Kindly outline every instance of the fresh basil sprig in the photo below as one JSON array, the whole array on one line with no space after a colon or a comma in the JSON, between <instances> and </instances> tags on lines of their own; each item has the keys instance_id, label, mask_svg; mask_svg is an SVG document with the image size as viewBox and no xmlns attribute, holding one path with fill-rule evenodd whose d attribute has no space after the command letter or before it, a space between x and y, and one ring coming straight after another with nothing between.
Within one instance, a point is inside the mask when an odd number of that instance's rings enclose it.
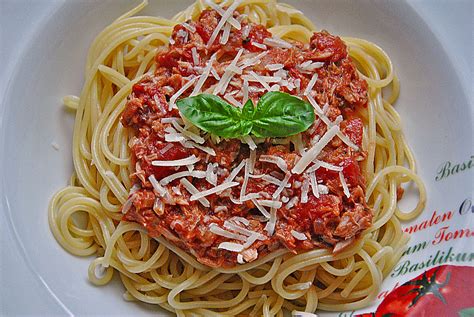
<instances>
[{"instance_id":1,"label":"fresh basil sprig","mask_svg":"<svg viewBox=\"0 0 474 317\"><path fill-rule=\"evenodd\" d=\"M315 119L314 111L311 105L306 102L286 93L278 92L268 92L259 100L256 108L250 98L245 104L242 109L232 106L217 96L209 94L203 94L178 100L177 103L178 108L183 115L196 126L205 131L226 138L235 138L251 134L257 137L287 137L304 131L309 128Z\"/></svg>"}]
</instances>

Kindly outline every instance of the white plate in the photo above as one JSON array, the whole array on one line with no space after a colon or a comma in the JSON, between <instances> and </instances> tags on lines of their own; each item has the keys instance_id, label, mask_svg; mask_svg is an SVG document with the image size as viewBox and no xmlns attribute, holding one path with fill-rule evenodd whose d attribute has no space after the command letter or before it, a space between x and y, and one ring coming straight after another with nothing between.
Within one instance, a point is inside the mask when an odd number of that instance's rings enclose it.
<instances>
[{"instance_id":1,"label":"white plate","mask_svg":"<svg viewBox=\"0 0 474 317\"><path fill-rule=\"evenodd\" d=\"M83 78L82 72L88 46L96 34L118 16L134 5L127 1L69 1L57 10L37 32L20 59L3 100L3 121L0 130L0 173L2 200L1 211L6 215L7 223L15 234L15 246L24 250L24 259L41 283L34 286L47 288L65 312L80 315L95 314L156 315L157 307L122 301L123 288L117 281L104 287L94 287L87 280L87 268L91 259L77 258L67 253L57 244L49 230L46 211L49 199L54 192L65 185L72 170L71 152L72 116L63 109L61 101L65 94L79 94ZM457 239L433 246L436 233L444 226L449 226L450 231L461 228L473 229L473 216L459 214L459 208L464 199L472 199L473 190L472 173L474 166L437 181L435 179L442 163L449 161L454 168L455 164L469 161L473 152L472 108L455 70L444 48L411 6L401 1L288 1L306 13L318 27L324 28L335 34L359 37L378 43L391 56L402 85L402 92L396 107L403 118L404 131L417 159L420 174L427 184L428 203L423 215L413 222L417 224L431 217L434 210L439 213L453 211L454 217L446 223L434 225L412 236L411 246L428 240L428 247L407 257L413 263L422 261L439 250L446 250L452 246L456 252L473 252L472 243L466 239ZM190 1L154 0L143 13L168 17L185 8ZM391 289L396 281L405 281L419 274L424 270L416 271L389 279L384 284L383 289ZM22 306L26 299L8 298ZM52 141L60 145L60 151L55 151L51 145ZM468 262L455 264L474 265Z\"/></svg>"}]
</instances>

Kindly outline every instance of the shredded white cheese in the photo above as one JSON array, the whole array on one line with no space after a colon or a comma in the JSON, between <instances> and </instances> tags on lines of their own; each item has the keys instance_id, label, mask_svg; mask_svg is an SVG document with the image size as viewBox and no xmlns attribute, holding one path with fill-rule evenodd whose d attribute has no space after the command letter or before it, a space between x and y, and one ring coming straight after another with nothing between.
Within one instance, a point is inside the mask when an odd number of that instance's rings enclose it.
<instances>
[{"instance_id":1,"label":"shredded white cheese","mask_svg":"<svg viewBox=\"0 0 474 317\"><path fill-rule=\"evenodd\" d=\"M249 248L253 243L255 243L256 239L257 241L260 235L259 233L255 233L251 235L244 244L243 247L245 249Z\"/></svg>"},{"instance_id":2,"label":"shredded white cheese","mask_svg":"<svg viewBox=\"0 0 474 317\"><path fill-rule=\"evenodd\" d=\"M287 164L285 160L283 158L273 155L262 155L259 157L259 161L264 162L272 163L277 165L282 171L286 173L288 170Z\"/></svg>"},{"instance_id":3,"label":"shredded white cheese","mask_svg":"<svg viewBox=\"0 0 474 317\"><path fill-rule=\"evenodd\" d=\"M173 181L173 180L185 177L204 178L206 177L206 172L202 171L182 171L170 175L161 179L159 183L164 186L167 185Z\"/></svg>"},{"instance_id":4,"label":"shredded white cheese","mask_svg":"<svg viewBox=\"0 0 474 317\"><path fill-rule=\"evenodd\" d=\"M227 238L239 240L243 241L247 241L248 238L246 236L228 231L219 227L217 224L213 223L209 226L209 228L210 232L214 233L214 234L222 236Z\"/></svg>"},{"instance_id":5,"label":"shredded white cheese","mask_svg":"<svg viewBox=\"0 0 474 317\"><path fill-rule=\"evenodd\" d=\"M205 82L209 76L213 63L216 57L216 53L212 55L208 61L206 66L203 72L195 86L192 93L191 92L191 96L195 96L200 93L203 86Z\"/></svg>"},{"instance_id":6,"label":"shredded white cheese","mask_svg":"<svg viewBox=\"0 0 474 317\"><path fill-rule=\"evenodd\" d=\"M272 208L270 214L270 218L266 225L264 229L267 231L270 236L272 236L274 233L275 228L277 219L276 218L276 209L274 208Z\"/></svg>"},{"instance_id":7,"label":"shredded white cheese","mask_svg":"<svg viewBox=\"0 0 474 317\"><path fill-rule=\"evenodd\" d=\"M266 240L266 237L263 235L251 230L249 230L238 225L235 222L227 220L224 222L224 226L226 229L234 231L249 237L255 234L257 235L259 240Z\"/></svg>"},{"instance_id":8,"label":"shredded white cheese","mask_svg":"<svg viewBox=\"0 0 474 317\"><path fill-rule=\"evenodd\" d=\"M289 173L288 172L285 176L285 177L281 182L279 186L275 192L274 191L273 198L275 199L281 194L285 187L287 187L288 182L291 177L291 174Z\"/></svg>"},{"instance_id":9,"label":"shredded white cheese","mask_svg":"<svg viewBox=\"0 0 474 317\"><path fill-rule=\"evenodd\" d=\"M222 16L224 15L226 11L220 6L213 2L213 0L205 0L205 3L215 10L216 11ZM235 28L238 30L242 29L241 28L241 23L237 20L236 20L231 14L227 20L227 22L230 24Z\"/></svg>"},{"instance_id":10,"label":"shredded white cheese","mask_svg":"<svg viewBox=\"0 0 474 317\"><path fill-rule=\"evenodd\" d=\"M231 182L229 183L224 183L217 186L213 188L200 192L195 193L190 197L190 201L198 200L209 195L217 193L229 188L239 185L239 183L237 182Z\"/></svg>"},{"instance_id":11,"label":"shredded white cheese","mask_svg":"<svg viewBox=\"0 0 474 317\"><path fill-rule=\"evenodd\" d=\"M303 233L293 230L291 230L291 233L294 238L298 240L305 241L303 240L307 240L307 236Z\"/></svg>"},{"instance_id":12,"label":"shredded white cheese","mask_svg":"<svg viewBox=\"0 0 474 317\"><path fill-rule=\"evenodd\" d=\"M224 99L226 99L230 103L236 107L241 108L243 107L242 103L241 103L237 100L230 94L229 93L224 95Z\"/></svg>"},{"instance_id":13,"label":"shredded white cheese","mask_svg":"<svg viewBox=\"0 0 474 317\"><path fill-rule=\"evenodd\" d=\"M217 186L217 181L218 179L216 171L217 167L217 164L209 163L208 163L206 171L206 175L205 177L208 182L214 186Z\"/></svg>"},{"instance_id":14,"label":"shredded white cheese","mask_svg":"<svg viewBox=\"0 0 474 317\"><path fill-rule=\"evenodd\" d=\"M342 185L345 196L348 198L350 197L350 192L347 184L345 180L344 176L342 172L339 172L339 176L341 184Z\"/></svg>"},{"instance_id":15,"label":"shredded white cheese","mask_svg":"<svg viewBox=\"0 0 474 317\"><path fill-rule=\"evenodd\" d=\"M194 77L191 79L185 84L171 97L170 96L169 106L169 110L171 110L176 106L175 103L180 96L188 89L192 86L197 79L199 77Z\"/></svg>"},{"instance_id":16,"label":"shredded white cheese","mask_svg":"<svg viewBox=\"0 0 474 317\"><path fill-rule=\"evenodd\" d=\"M289 43L281 39L277 38L265 38L264 40L264 44L265 44L272 47L287 48L292 48L292 45Z\"/></svg>"},{"instance_id":17,"label":"shredded white cheese","mask_svg":"<svg viewBox=\"0 0 474 317\"><path fill-rule=\"evenodd\" d=\"M291 198L287 205L286 204L286 209L290 209L294 207L298 202L299 201L299 197L295 196L296 197Z\"/></svg>"},{"instance_id":18,"label":"shredded white cheese","mask_svg":"<svg viewBox=\"0 0 474 317\"><path fill-rule=\"evenodd\" d=\"M233 169L229 176L225 179L224 183L232 182L245 165L246 165L247 159L245 159L241 161L238 166Z\"/></svg>"},{"instance_id":19,"label":"shredded white cheese","mask_svg":"<svg viewBox=\"0 0 474 317\"><path fill-rule=\"evenodd\" d=\"M183 178L181 179L180 180L181 184L185 187L188 192L193 195L199 193L199 192L195 186L190 183L187 179ZM210 202L205 198L200 198L199 201L204 207L210 207Z\"/></svg>"},{"instance_id":20,"label":"shredded white cheese","mask_svg":"<svg viewBox=\"0 0 474 317\"><path fill-rule=\"evenodd\" d=\"M317 179L314 171L310 173L309 172L311 186L312 188L313 195L317 198L319 198L319 188L317 183Z\"/></svg>"},{"instance_id":21,"label":"shredded white cheese","mask_svg":"<svg viewBox=\"0 0 474 317\"><path fill-rule=\"evenodd\" d=\"M273 200L255 200L262 206L264 206L272 208L277 208L275 209L281 208L282 204L282 202Z\"/></svg>"},{"instance_id":22,"label":"shredded white cheese","mask_svg":"<svg viewBox=\"0 0 474 317\"><path fill-rule=\"evenodd\" d=\"M318 74L316 72L312 77L305 90L303 94L304 95L306 96L309 95L314 86L315 85L318 78Z\"/></svg>"},{"instance_id":23,"label":"shredded white cheese","mask_svg":"<svg viewBox=\"0 0 474 317\"><path fill-rule=\"evenodd\" d=\"M242 76L242 79L244 79L248 81L256 81L260 83L266 90L270 91L272 89L264 79L263 76L261 76L257 74L253 71L251 71L249 72L250 76Z\"/></svg>"},{"instance_id":24,"label":"shredded white cheese","mask_svg":"<svg viewBox=\"0 0 474 317\"><path fill-rule=\"evenodd\" d=\"M207 48L209 49L212 45L221 30L226 22L228 22L229 18L232 17L234 11L240 4L241 0L235 0L222 15L222 17L218 24L214 30L207 44Z\"/></svg>"},{"instance_id":25,"label":"shredded white cheese","mask_svg":"<svg viewBox=\"0 0 474 317\"><path fill-rule=\"evenodd\" d=\"M192 49L191 47L192 57L194 65L199 65L200 61L200 58L198 53L196 47L193 47Z\"/></svg>"},{"instance_id":26,"label":"shredded white cheese","mask_svg":"<svg viewBox=\"0 0 474 317\"><path fill-rule=\"evenodd\" d=\"M185 22L183 22L182 25L184 27L192 33L195 33L196 32L196 28L192 25L189 24Z\"/></svg>"},{"instance_id":27,"label":"shredded white cheese","mask_svg":"<svg viewBox=\"0 0 474 317\"><path fill-rule=\"evenodd\" d=\"M219 244L218 249L223 249L234 252L240 252L244 250L244 246L241 244L230 242L223 242Z\"/></svg>"},{"instance_id":28,"label":"shredded white cheese","mask_svg":"<svg viewBox=\"0 0 474 317\"><path fill-rule=\"evenodd\" d=\"M339 130L339 126L333 126L328 130L318 142L305 153L297 163L291 171L296 174L301 174L306 168L317 156L332 139L336 135Z\"/></svg>"},{"instance_id":29,"label":"shredded white cheese","mask_svg":"<svg viewBox=\"0 0 474 317\"><path fill-rule=\"evenodd\" d=\"M231 24L226 24L223 29L223 33L220 40L220 44L225 45L228 41L230 34L231 28Z\"/></svg>"},{"instance_id":30,"label":"shredded white cheese","mask_svg":"<svg viewBox=\"0 0 474 317\"><path fill-rule=\"evenodd\" d=\"M245 135L247 136L243 136L242 139L249 147L251 150L255 150L257 147L257 146L254 141L253 138L249 135Z\"/></svg>"},{"instance_id":31,"label":"shredded white cheese","mask_svg":"<svg viewBox=\"0 0 474 317\"><path fill-rule=\"evenodd\" d=\"M159 183L156 179L154 175L150 175L148 178L154 189L161 197L163 197L168 193L166 189L162 186Z\"/></svg>"},{"instance_id":32,"label":"shredded white cheese","mask_svg":"<svg viewBox=\"0 0 474 317\"><path fill-rule=\"evenodd\" d=\"M256 160L256 150L252 150L250 151L249 162L249 173L254 173L254 169Z\"/></svg>"},{"instance_id":33,"label":"shredded white cheese","mask_svg":"<svg viewBox=\"0 0 474 317\"><path fill-rule=\"evenodd\" d=\"M309 183L308 179L305 176L305 180L304 178L303 183L301 189L301 203L307 203L308 201Z\"/></svg>"},{"instance_id":34,"label":"shredded white cheese","mask_svg":"<svg viewBox=\"0 0 474 317\"><path fill-rule=\"evenodd\" d=\"M196 163L201 160L200 159L194 155L189 156L189 157L177 160L171 160L167 161L159 160L152 161L152 165L155 166L168 166L166 167L182 166L191 165Z\"/></svg>"},{"instance_id":35,"label":"shredded white cheese","mask_svg":"<svg viewBox=\"0 0 474 317\"><path fill-rule=\"evenodd\" d=\"M196 148L212 156L216 156L215 150L213 148L200 145L195 143L187 140L183 142L183 146L187 148Z\"/></svg>"},{"instance_id":36,"label":"shredded white cheese","mask_svg":"<svg viewBox=\"0 0 474 317\"><path fill-rule=\"evenodd\" d=\"M251 45L252 45L258 48L265 50L267 49L267 46L263 44L256 42L251 41Z\"/></svg>"},{"instance_id":37,"label":"shredded white cheese","mask_svg":"<svg viewBox=\"0 0 474 317\"><path fill-rule=\"evenodd\" d=\"M177 121L173 121L172 124L174 128L180 132L183 136L187 137L197 143L202 144L205 142L204 138L203 138L199 135L188 130L187 130L179 125Z\"/></svg>"},{"instance_id":38,"label":"shredded white cheese","mask_svg":"<svg viewBox=\"0 0 474 317\"><path fill-rule=\"evenodd\" d=\"M216 94L224 93L233 77L235 73L232 69L237 65L237 63L243 52L243 49L240 49L237 53L236 55L229 65L230 67L231 68L227 67L225 71L220 80L214 89L213 94L218 95Z\"/></svg>"},{"instance_id":39,"label":"shredded white cheese","mask_svg":"<svg viewBox=\"0 0 474 317\"><path fill-rule=\"evenodd\" d=\"M246 193L247 186L250 173L250 166L251 164L250 159L246 161L244 173L244 181L243 181L240 193L240 197L239 198L241 202Z\"/></svg>"},{"instance_id":40,"label":"shredded white cheese","mask_svg":"<svg viewBox=\"0 0 474 317\"><path fill-rule=\"evenodd\" d=\"M262 214L264 217L269 218L270 218L270 213L261 205L260 205L256 199L253 199L251 200L257 208Z\"/></svg>"},{"instance_id":41,"label":"shredded white cheese","mask_svg":"<svg viewBox=\"0 0 474 317\"><path fill-rule=\"evenodd\" d=\"M163 155L164 154L170 150L173 146L173 144L169 143L158 152Z\"/></svg>"},{"instance_id":42,"label":"shredded white cheese","mask_svg":"<svg viewBox=\"0 0 474 317\"><path fill-rule=\"evenodd\" d=\"M282 64L269 64L265 66L265 68L271 71L276 71L284 68L284 65Z\"/></svg>"}]
</instances>

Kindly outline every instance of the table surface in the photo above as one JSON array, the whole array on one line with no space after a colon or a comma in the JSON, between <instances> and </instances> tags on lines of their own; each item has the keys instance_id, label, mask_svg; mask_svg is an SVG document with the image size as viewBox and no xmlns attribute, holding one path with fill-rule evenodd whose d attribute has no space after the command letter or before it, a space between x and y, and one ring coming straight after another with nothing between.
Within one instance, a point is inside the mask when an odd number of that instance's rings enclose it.
<instances>
[{"instance_id":1,"label":"table surface","mask_svg":"<svg viewBox=\"0 0 474 317\"><path fill-rule=\"evenodd\" d=\"M0 315L67 315L67 309L60 307L51 294L38 279L34 277L32 272L23 259L17 245L13 240L12 229L4 214L0 211L0 226L1 230L0 251ZM452 61L472 105L474 105L473 93L474 29L474 1L466 0L410 0L409 2L430 27L445 48ZM83 0L0 0L0 59L2 63L2 70L0 74L0 96L2 100L11 75L19 61L18 57L33 34L35 30L55 9L66 1L85 1ZM13 298L27 298L27 305L18 306L14 304ZM2 111L3 103L0 103L0 125L2 121ZM18 280L17 275L25 277ZM462 32L458 30L469 30Z\"/></svg>"}]
</instances>

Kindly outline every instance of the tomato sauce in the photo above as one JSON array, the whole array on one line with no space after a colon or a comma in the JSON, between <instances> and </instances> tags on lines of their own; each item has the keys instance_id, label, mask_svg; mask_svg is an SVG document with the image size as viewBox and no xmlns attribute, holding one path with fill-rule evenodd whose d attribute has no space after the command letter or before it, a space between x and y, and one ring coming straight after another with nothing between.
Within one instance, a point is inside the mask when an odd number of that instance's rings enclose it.
<instances>
[{"instance_id":1,"label":"tomato sauce","mask_svg":"<svg viewBox=\"0 0 474 317\"><path fill-rule=\"evenodd\" d=\"M362 144L363 123L358 114L368 104L367 83L358 77L355 65L348 56L347 47L341 39L324 31L314 33L309 44L290 41L292 48L267 47L263 50L260 46L273 35L263 26L241 21L241 30L232 28L226 44L220 44L222 31L209 47L208 43L221 17L215 10L204 10L196 21L186 21L197 31L193 32L182 25L175 26L168 49L159 51L155 59L157 67L154 74L144 76L140 82L134 85L121 119L122 124L133 131L134 135L130 142L133 172L130 177L136 189L130 193L129 205L122 220L137 222L147 229L151 237L163 236L196 257L200 262L213 267L232 267L238 262L238 253L218 247L223 242L244 243L209 231L211 223L222 227L226 221L240 216L248 221L245 229L265 235L265 239L258 240L241 253L245 262L250 262L277 249L286 248L295 253L316 248L332 248L338 243L354 238L371 225L372 212L365 203L365 181L360 165L367 155L361 150L355 150L336 137L319 154L318 159L341 168L350 193L349 198L345 194L338 172L322 167L316 171L316 177L323 190L317 199L309 190L307 202L301 202L303 175L292 175L282 193L282 206L276 210L277 220L274 233L270 235L265 228L267 222L251 199L238 202L244 180L244 168L234 179L240 185L206 197L210 206L205 208L199 201L191 201L188 189L177 178L166 185L167 197L163 198L154 190L149 178L152 174L158 181L172 174L184 171L206 171L212 163L217 177L217 184L221 184L238 165L251 154L249 146L237 139L217 140L207 136L201 145L213 150L214 156L192 145L186 140L166 141L172 133L179 134L171 121L180 117L178 110L170 104L171 97L194 76L200 76L211 56L215 53L216 61L213 66L216 75L209 76L202 88L202 92L215 87L238 51L243 49L243 61L263 52L268 52L256 63L247 68L262 76L284 76L286 81L278 90L294 95L301 95L315 73L319 75L311 93L319 105L323 106L328 119L334 121L339 119L341 132L360 148ZM282 159L290 171L301 156L293 143L274 144L274 140L267 139L258 144L253 176L249 178L244 195L258 193L261 199L271 200L279 185L261 179L263 174L282 180L286 175L276 164L259 161L260 155L271 155ZM313 126L301 134L305 149L311 147L310 140L325 133L328 127L317 118ZM192 166L153 166L152 161L180 160L193 155L201 160ZM220 97L232 92L235 100L242 101L242 78L237 74ZM266 91L260 82L250 82L248 97L256 103ZM206 178L186 177L199 192L214 187ZM304 62L321 63L320 67L308 71L301 67ZM280 71L270 71L266 66L271 64L283 64ZM307 240L297 240L292 231L303 233ZM193 88L185 91L179 98L188 97ZM198 64L193 57L193 49L198 55ZM236 11L234 18L240 18Z\"/></svg>"}]
</instances>

